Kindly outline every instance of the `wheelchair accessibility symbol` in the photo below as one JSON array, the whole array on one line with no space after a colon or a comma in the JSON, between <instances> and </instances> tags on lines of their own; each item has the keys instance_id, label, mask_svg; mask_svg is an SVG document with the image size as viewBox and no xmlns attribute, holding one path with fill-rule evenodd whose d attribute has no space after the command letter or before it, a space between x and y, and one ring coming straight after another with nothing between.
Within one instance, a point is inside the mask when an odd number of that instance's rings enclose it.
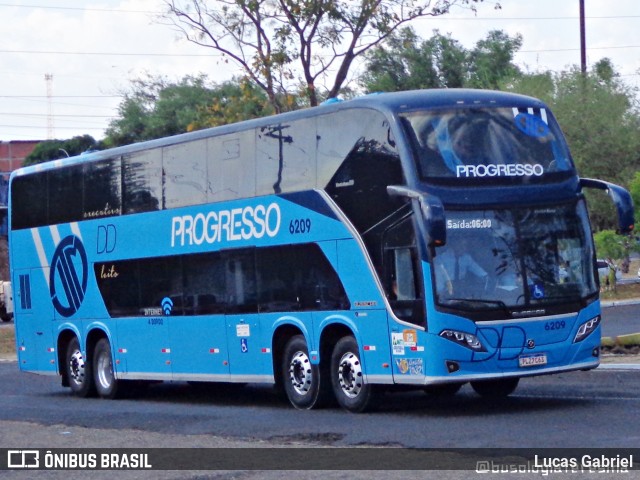
<instances>
[{"instance_id":1,"label":"wheelchair accessibility symbol","mask_svg":"<svg viewBox=\"0 0 640 480\"><path fill-rule=\"evenodd\" d=\"M248 346L247 339L245 338L241 338L241 343L240 347L241 349L241 353L248 353Z\"/></svg>"},{"instance_id":2,"label":"wheelchair accessibility symbol","mask_svg":"<svg viewBox=\"0 0 640 480\"><path fill-rule=\"evenodd\" d=\"M70 317L78 311L85 297L88 277L88 265L86 251L80 239L73 234L64 238L58 245L54 253L51 263L49 282L51 299L55 310L64 317Z\"/></svg>"}]
</instances>

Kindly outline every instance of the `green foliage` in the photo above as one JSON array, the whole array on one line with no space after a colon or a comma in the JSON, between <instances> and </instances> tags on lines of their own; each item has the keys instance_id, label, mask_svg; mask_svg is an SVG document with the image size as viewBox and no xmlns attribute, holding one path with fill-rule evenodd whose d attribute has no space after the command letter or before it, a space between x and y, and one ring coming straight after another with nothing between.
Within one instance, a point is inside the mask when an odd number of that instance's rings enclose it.
<instances>
[{"instance_id":1,"label":"green foliage","mask_svg":"<svg viewBox=\"0 0 640 480\"><path fill-rule=\"evenodd\" d=\"M38 143L34 149L25 159L24 166L32 165L52 160L78 155L89 150L100 150L105 147L101 142L97 142L94 138L89 135L77 136L67 140L49 140Z\"/></svg>"},{"instance_id":2,"label":"green foliage","mask_svg":"<svg viewBox=\"0 0 640 480\"><path fill-rule=\"evenodd\" d=\"M630 183L629 188L630 193L632 197L634 204L634 214L636 225L636 229L638 229L638 222L640 222L640 171L636 171L634 176Z\"/></svg>"},{"instance_id":3,"label":"green foliage","mask_svg":"<svg viewBox=\"0 0 640 480\"><path fill-rule=\"evenodd\" d=\"M213 88L207 85L206 76L187 76L178 82L173 83L163 77L154 77L149 75L145 78L137 79L132 82L132 88L130 92L125 93L125 97L119 107L119 117L111 122L106 132L107 136L106 142L111 146L118 146L187 132L192 124L200 122L200 116L213 101L215 97Z\"/></svg>"},{"instance_id":4,"label":"green foliage","mask_svg":"<svg viewBox=\"0 0 640 480\"><path fill-rule=\"evenodd\" d=\"M467 50L449 34L445 35L436 30L429 39L422 41L411 28L406 28L389 37L385 44L373 49L366 57L366 70L362 77L361 83L367 91L397 91L427 88L449 88L466 87L494 89L507 80L519 75L520 71L513 61L514 54L519 50L522 44L522 37L518 35L511 37L502 31L492 31L471 50Z\"/></svg>"},{"instance_id":5,"label":"green foliage","mask_svg":"<svg viewBox=\"0 0 640 480\"><path fill-rule=\"evenodd\" d=\"M268 115L274 113L264 93L251 82L244 80L226 82L218 86L208 83L206 76L202 75L196 77L188 76L177 82L171 82L164 78L149 77L132 81L132 91L127 93L119 108L119 117L112 121L108 129L106 142L111 146L118 146L168 136Z\"/></svg>"},{"instance_id":6,"label":"green foliage","mask_svg":"<svg viewBox=\"0 0 640 480\"><path fill-rule=\"evenodd\" d=\"M225 83L215 90L213 102L205 108L190 126L190 130L217 126L261 117L273 114L274 110L263 91L246 79L238 83L230 82ZM291 102L296 101L291 98Z\"/></svg>"},{"instance_id":7,"label":"green foliage","mask_svg":"<svg viewBox=\"0 0 640 480\"><path fill-rule=\"evenodd\" d=\"M624 259L629 254L630 244L627 237L616 234L616 232L611 230L603 230L593 235L596 246L596 250L598 258L606 258L616 260Z\"/></svg>"},{"instance_id":8,"label":"green foliage","mask_svg":"<svg viewBox=\"0 0 640 480\"><path fill-rule=\"evenodd\" d=\"M516 77L520 74L520 70L513 62L514 55L522 47L522 36L518 34L512 37L499 30L494 30L489 32L486 38L478 41L475 47L470 53L470 76L467 85L476 88L497 89L503 80Z\"/></svg>"}]
</instances>

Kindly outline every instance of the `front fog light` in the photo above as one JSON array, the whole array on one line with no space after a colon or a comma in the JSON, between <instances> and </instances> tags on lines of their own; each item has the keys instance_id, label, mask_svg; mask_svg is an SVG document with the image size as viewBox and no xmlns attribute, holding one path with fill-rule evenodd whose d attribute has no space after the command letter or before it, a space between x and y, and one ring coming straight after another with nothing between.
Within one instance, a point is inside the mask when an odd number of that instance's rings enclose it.
<instances>
[{"instance_id":1,"label":"front fog light","mask_svg":"<svg viewBox=\"0 0 640 480\"><path fill-rule=\"evenodd\" d=\"M582 324L579 328L574 339L573 343L577 343L583 340L588 336L596 329L600 322L600 316L597 316Z\"/></svg>"},{"instance_id":2,"label":"front fog light","mask_svg":"<svg viewBox=\"0 0 640 480\"><path fill-rule=\"evenodd\" d=\"M443 331L438 335L446 339L477 352L485 352L487 351L480 341L475 335L464 332L453 330L448 329Z\"/></svg>"}]
</instances>

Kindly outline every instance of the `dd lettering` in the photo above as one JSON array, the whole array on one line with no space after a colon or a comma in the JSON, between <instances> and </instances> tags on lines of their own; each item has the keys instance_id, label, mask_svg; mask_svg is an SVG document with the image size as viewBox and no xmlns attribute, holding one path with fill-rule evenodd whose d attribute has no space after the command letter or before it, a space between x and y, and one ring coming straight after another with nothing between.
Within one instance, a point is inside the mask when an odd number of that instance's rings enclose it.
<instances>
[{"instance_id":1,"label":"dd lettering","mask_svg":"<svg viewBox=\"0 0 640 480\"><path fill-rule=\"evenodd\" d=\"M116 229L114 225L110 224L104 226L98 226L97 245L97 254L110 253L114 251L116 244Z\"/></svg>"}]
</instances>

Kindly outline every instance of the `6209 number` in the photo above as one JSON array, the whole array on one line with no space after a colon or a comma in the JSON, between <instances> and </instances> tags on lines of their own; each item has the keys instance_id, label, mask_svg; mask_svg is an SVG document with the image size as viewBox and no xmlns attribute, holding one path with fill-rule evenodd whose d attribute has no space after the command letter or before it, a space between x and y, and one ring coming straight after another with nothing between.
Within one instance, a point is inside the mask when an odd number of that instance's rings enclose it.
<instances>
[{"instance_id":1,"label":"6209 number","mask_svg":"<svg viewBox=\"0 0 640 480\"><path fill-rule=\"evenodd\" d=\"M294 219L290 221L289 228L289 232L292 234L302 234L309 233L311 229L311 220L308 218L301 218L299 219Z\"/></svg>"},{"instance_id":2,"label":"6209 number","mask_svg":"<svg viewBox=\"0 0 640 480\"><path fill-rule=\"evenodd\" d=\"M566 324L564 320L560 321L553 321L545 323L545 330L549 331L550 330L560 330L565 328Z\"/></svg>"}]
</instances>

